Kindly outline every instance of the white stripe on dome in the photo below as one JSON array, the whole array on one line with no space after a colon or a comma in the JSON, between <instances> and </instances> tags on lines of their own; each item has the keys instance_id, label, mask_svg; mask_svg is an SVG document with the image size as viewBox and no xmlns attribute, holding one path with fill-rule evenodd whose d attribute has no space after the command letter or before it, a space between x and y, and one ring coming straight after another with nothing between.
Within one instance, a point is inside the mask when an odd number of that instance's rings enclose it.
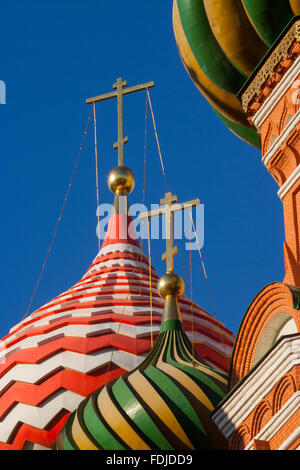
<instances>
[{"instance_id":1,"label":"white stripe on dome","mask_svg":"<svg viewBox=\"0 0 300 470\"><path fill-rule=\"evenodd\" d=\"M111 291L115 292L123 290L129 292L129 288L134 293L139 293L139 291L146 295L150 295L150 288L146 286L135 286L137 285L131 286L130 284L122 285L115 284L113 285L108 285L104 284L97 287L92 287L78 291L73 290L72 293L67 292L66 295L62 295L59 300L62 301L70 300L76 296L84 296L88 294L97 293L101 294L102 292ZM152 287L151 291L153 294L158 296L158 292L156 288Z\"/></svg>"},{"instance_id":2,"label":"white stripe on dome","mask_svg":"<svg viewBox=\"0 0 300 470\"><path fill-rule=\"evenodd\" d=\"M141 248L138 246L125 243L113 243L115 244L110 244L106 246L102 247L97 256L94 258L93 263L95 262L98 257L112 253L119 252L126 252L135 253L137 254L145 257L145 256Z\"/></svg>"},{"instance_id":3,"label":"white stripe on dome","mask_svg":"<svg viewBox=\"0 0 300 470\"><path fill-rule=\"evenodd\" d=\"M104 334L107 332L115 333L132 338L137 338L147 336L151 333L151 326L149 322L144 325L133 325L125 323L112 322L106 321L108 322L101 322L94 324L89 324L85 325L79 324L64 325L47 333L37 334L33 336L26 337L17 344L18 348L24 349L38 346L40 344L48 342L49 338L57 339L60 337L75 337L80 338L92 336L96 336L96 332ZM0 359L0 363L5 363L2 356L7 356L8 353L16 348L16 343L12 347L6 348L4 354L1 354ZM161 326L155 323L152 328L153 332L154 333L158 332Z\"/></svg>"},{"instance_id":4,"label":"white stripe on dome","mask_svg":"<svg viewBox=\"0 0 300 470\"><path fill-rule=\"evenodd\" d=\"M42 362L37 364L17 364L4 375L0 380L0 386L2 391L11 381L34 384L40 381L56 369L61 368L71 370L82 373L87 374L100 367L105 367L112 359L112 363L125 370L130 370L138 366L146 356L142 355L137 356L131 353L111 348L104 349L90 354L79 353L70 351L62 351L46 359Z\"/></svg>"},{"instance_id":5,"label":"white stripe on dome","mask_svg":"<svg viewBox=\"0 0 300 470\"><path fill-rule=\"evenodd\" d=\"M16 338L23 335L27 332L32 331L36 328L50 324L57 320L58 321L64 318L88 317L92 317L93 313L100 315L101 313L112 314L117 314L125 316L137 314L150 317L151 312L150 310L150 306L126 306L126 314L125 311L125 307L121 305L106 307L108 306L80 309L71 309L63 312L48 314L52 311L48 309L42 312L43 317L39 319L15 333L12 331L8 337L0 342L0 347L5 347L5 344L12 342ZM193 307L194 316L193 321L196 328L198 325L204 327L220 336L220 342L225 339L233 344L233 335L221 328L222 324L212 324L203 317L212 318L200 308ZM183 320L192 323L192 319L189 312L189 305L181 305L181 299L179 299L179 303L181 310ZM161 306L153 308L152 313L154 315L162 315L164 306L162 300L158 299L156 301L161 302ZM202 318L196 316L197 312ZM57 306L51 310L60 308ZM148 320L150 323L150 318Z\"/></svg>"},{"instance_id":6,"label":"white stripe on dome","mask_svg":"<svg viewBox=\"0 0 300 470\"><path fill-rule=\"evenodd\" d=\"M77 325L72 324L55 329L48 333L37 334L34 336L30 336L23 339L17 343L17 350L32 348L45 343L64 337L74 337L78 338L89 337L95 337L97 332L100 336L114 332L114 333L133 338L142 339L151 335L151 326L149 322L143 325L131 325L123 323L111 322L103 322L90 325ZM194 330L193 332L187 331L188 336L192 339L194 343L207 345L221 354L229 355L230 354L232 347L214 339L198 331ZM5 365L6 357L9 361L10 353L16 351L16 343L5 349L0 356L0 362ZM153 335L159 333L160 325L153 323L152 328Z\"/></svg>"},{"instance_id":7,"label":"white stripe on dome","mask_svg":"<svg viewBox=\"0 0 300 470\"><path fill-rule=\"evenodd\" d=\"M55 398L38 407L30 405L19 403L11 410L0 425L0 440L6 442L11 433L14 429L17 423L23 423L42 429L44 429L57 413L64 409L72 411L77 408L84 397L78 394L68 391L63 391Z\"/></svg>"},{"instance_id":8,"label":"white stripe on dome","mask_svg":"<svg viewBox=\"0 0 300 470\"><path fill-rule=\"evenodd\" d=\"M38 327L53 323L53 321L69 317L75 318L78 317L90 317L95 316L92 314L99 314L103 313L110 314L120 314L124 316L131 316L135 314L142 315L150 315L151 313L150 306L134 306L130 305L126 306L126 314L124 310L125 307L121 305L117 305L113 306L106 306L91 308L68 310L59 313L55 313L47 315L48 311L44 311L42 315L46 315L26 327L15 333L12 332L9 337L0 342L0 346L12 341L16 337L23 335L26 332ZM206 320L200 308L198 313L194 309L194 314L199 313L202 318L196 316L192 319L188 310L188 306L180 304L182 317L185 321L194 322L194 325L202 325L212 331L213 331L232 342L233 342L233 335L221 328L219 324L213 324ZM155 306L152 311L153 315L162 315L164 306L162 301L160 306Z\"/></svg>"},{"instance_id":9,"label":"white stripe on dome","mask_svg":"<svg viewBox=\"0 0 300 470\"><path fill-rule=\"evenodd\" d=\"M104 268L117 267L128 267L132 266L136 268L141 268L148 267L148 266L145 262L129 259L131 258L125 259L118 258L118 259L107 260L102 262L100 262L91 267L91 268L86 272L90 274L96 271L98 271Z\"/></svg>"}]
</instances>

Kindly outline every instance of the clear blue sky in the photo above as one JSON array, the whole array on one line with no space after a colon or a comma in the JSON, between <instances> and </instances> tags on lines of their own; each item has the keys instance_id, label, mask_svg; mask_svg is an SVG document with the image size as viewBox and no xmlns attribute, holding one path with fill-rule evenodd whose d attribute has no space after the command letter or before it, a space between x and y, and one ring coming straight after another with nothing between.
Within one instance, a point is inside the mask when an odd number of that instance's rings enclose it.
<instances>
[{"instance_id":1,"label":"clear blue sky","mask_svg":"<svg viewBox=\"0 0 300 470\"><path fill-rule=\"evenodd\" d=\"M282 280L284 275L282 245L284 239L282 209L275 183L262 165L259 151L242 142L223 126L187 75L178 54L172 30L172 0L136 1L57 0L45 1L19 1L3 2L1 6L1 56L0 79L7 83L7 105L0 105L1 193L1 299L0 336L5 335L24 315L40 272L63 201L79 148L89 111L84 98L110 91L115 80L121 76L131 85L154 80L156 85L151 94L166 171L170 190L182 201L198 197L205 206L205 240L203 255L219 319L236 334L245 311L256 294L268 283ZM67 289L81 278L97 253L95 176L92 127L90 127L75 179L59 231L31 311ZM142 202L144 143L145 96L143 92L125 97L125 131L130 140L125 149L125 159L136 175L137 183L130 202ZM117 162L112 146L116 139L116 102L108 101L97 106L99 152L100 202L112 202L112 197L106 187L106 174ZM165 190L149 115L146 204L158 202ZM193 275L193 299L212 314L212 309L198 253L194 252L192 257ZM159 240L152 245L152 261L160 275L164 268L160 259L165 243ZM180 254L175 257L175 270L184 276ZM189 259L185 252L185 263L187 271Z\"/></svg>"}]
</instances>

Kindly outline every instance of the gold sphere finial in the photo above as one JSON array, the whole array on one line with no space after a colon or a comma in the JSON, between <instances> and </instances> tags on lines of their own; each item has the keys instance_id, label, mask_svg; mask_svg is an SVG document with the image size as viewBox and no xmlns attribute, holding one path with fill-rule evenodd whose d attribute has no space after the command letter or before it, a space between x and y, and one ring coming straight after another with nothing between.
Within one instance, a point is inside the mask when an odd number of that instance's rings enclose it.
<instances>
[{"instance_id":1,"label":"gold sphere finial","mask_svg":"<svg viewBox=\"0 0 300 470\"><path fill-rule=\"evenodd\" d=\"M183 279L178 275L172 272L168 272L162 276L159 280L158 283L158 287L159 295L164 298L168 295L172 295L176 297L178 297L182 295L184 291L185 287Z\"/></svg>"},{"instance_id":2,"label":"gold sphere finial","mask_svg":"<svg viewBox=\"0 0 300 470\"><path fill-rule=\"evenodd\" d=\"M110 172L107 180L109 189L115 194L118 191L122 190L129 194L131 193L134 187L135 183L135 178L133 173L130 169L125 166L118 166L113 169Z\"/></svg>"}]
</instances>

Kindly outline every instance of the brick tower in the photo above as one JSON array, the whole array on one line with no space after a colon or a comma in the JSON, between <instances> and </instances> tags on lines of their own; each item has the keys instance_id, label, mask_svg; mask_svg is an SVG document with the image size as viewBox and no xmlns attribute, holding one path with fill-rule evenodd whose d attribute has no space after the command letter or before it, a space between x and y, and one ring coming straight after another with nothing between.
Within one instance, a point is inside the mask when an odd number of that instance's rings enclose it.
<instances>
[{"instance_id":1,"label":"brick tower","mask_svg":"<svg viewBox=\"0 0 300 470\"><path fill-rule=\"evenodd\" d=\"M298 19L289 29L272 49L255 77L246 89L242 96L243 107L248 117L249 122L255 127L261 136L262 154L262 162L279 186L278 196L282 200L284 217L285 231L284 253L285 265L285 283L300 286L300 215L299 211L300 205L300 117L299 112L300 100L300 22Z\"/></svg>"},{"instance_id":2,"label":"brick tower","mask_svg":"<svg viewBox=\"0 0 300 470\"><path fill-rule=\"evenodd\" d=\"M281 35L247 82L240 93L241 101L249 122L261 136L262 162L279 186L278 195L283 204L285 235L284 248L285 276L283 282L272 283L259 292L249 307L242 321L232 356L230 379L230 390L226 398L213 413L213 419L229 442L230 449L265 450L291 450L300 448L300 292L300 19L296 16L293 21Z\"/></svg>"}]
</instances>

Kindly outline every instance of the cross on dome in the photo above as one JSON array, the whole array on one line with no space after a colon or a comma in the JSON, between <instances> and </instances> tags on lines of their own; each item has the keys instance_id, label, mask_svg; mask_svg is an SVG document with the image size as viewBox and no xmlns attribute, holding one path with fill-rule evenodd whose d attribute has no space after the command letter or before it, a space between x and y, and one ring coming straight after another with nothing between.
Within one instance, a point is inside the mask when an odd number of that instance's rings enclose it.
<instances>
[{"instance_id":1,"label":"cross on dome","mask_svg":"<svg viewBox=\"0 0 300 470\"><path fill-rule=\"evenodd\" d=\"M177 203L177 196L172 194L171 192L166 193L164 198L160 200L160 204L164 206L148 212L144 212L139 214L138 218L141 219L162 215L165 215L166 231L166 250L162 256L162 260L167 262L167 272L170 273L174 271L174 255L177 254L177 246L173 246L173 214L175 211L182 210L196 206L200 204L200 200L197 199L182 203ZM173 205L174 202L178 204Z\"/></svg>"},{"instance_id":2,"label":"cross on dome","mask_svg":"<svg viewBox=\"0 0 300 470\"><path fill-rule=\"evenodd\" d=\"M155 83L153 81L138 85L127 88L123 88L127 86L127 81L123 81L123 78L118 78L116 83L113 84L113 88L117 90L115 91L100 95L86 99L86 104L94 104L97 102L105 100L112 98L117 97L118 117L118 141L114 145L114 149L118 149L118 166L124 166L124 146L128 141L128 137L124 137L124 127L123 104L123 96L127 94L139 91L150 88L155 86Z\"/></svg>"}]
</instances>

